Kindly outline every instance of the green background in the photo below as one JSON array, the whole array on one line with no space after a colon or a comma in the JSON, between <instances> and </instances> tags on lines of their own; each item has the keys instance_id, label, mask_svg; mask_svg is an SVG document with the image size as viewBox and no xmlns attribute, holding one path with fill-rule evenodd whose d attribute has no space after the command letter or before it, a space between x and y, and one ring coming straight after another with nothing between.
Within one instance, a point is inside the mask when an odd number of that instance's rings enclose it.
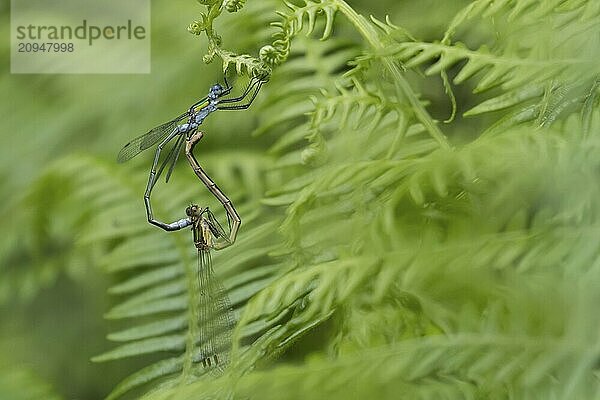
<instances>
[{"instance_id":1,"label":"green background","mask_svg":"<svg viewBox=\"0 0 600 400\"><path fill-rule=\"evenodd\" d=\"M151 161L151 151L126 164L116 166L116 154L128 140L182 112L221 76L219 61L204 65L205 38L189 34L185 27L199 16L200 6L192 2L152 2L152 73L148 75L31 75L9 74L9 8L5 1L0 6L0 69L0 227L0 398L10 400L46 398L53 392L57 399L102 399L122 378L154 360L153 356L99 364L92 363L89 359L111 347L105 338L115 326L102 317L117 301L106 292L117 280L106 272L102 254L115 243L80 243L85 222L97 212L71 195L70 183L60 178L40 179L64 160L83 159L106 166L118 178L129 175L136 184L131 190L140 200L131 207L131 218L145 220L142 198L145 175ZM246 112L212 115L203 128L209 133L202 143L202 153L207 155L207 168L221 177L220 165L234 159L240 171L259 171L255 177L245 175L243 188L232 181L221 184L249 204L266 196L264 186L277 187L285 178L268 170L278 155L269 150L278 139L277 126L264 129L264 121L273 118L270 102L277 101L277 89L286 83L275 71L273 88L264 88L255 107ZM444 294L451 298L453 289L458 298L471 296L474 304L487 304L480 309L472 304L453 304L453 310L464 312L464 325L454 319L456 326L422 328L432 334L440 329L464 333L479 323L479 317L506 307L508 315L529 318L523 325L542 332L539 337L559 335L569 329L551 318L552 304L527 302L536 296L554 296L553 289L560 285L557 296L574 299L576 285L560 287L563 272L536 270L531 287L522 288L523 298L497 306L481 300L505 290L510 282L527 286L527 277L498 277L493 269L480 275L481 288L462 283L463 275L440 271L441 280L456 284ZM384 19L385 14L422 41L440 39L451 20L468 1L351 0L350 4L360 13ZM269 41L268 30L257 32L252 28L276 17L272 13L252 21L256 14L244 13L220 18L217 23L225 47L256 54L258 48ZM443 128L455 145L470 141L485 126L496 120L495 116L466 120L460 114L480 102L469 84L456 87L459 118ZM438 121L449 117L451 106L440 79L411 75L412 86L430 103L428 109ZM320 349L320 343L331 335L331 327L326 325L298 343L279 361L299 362ZM360 43L360 37L345 22L336 26L336 38ZM173 178L180 186L196 181L181 160ZM475 27L465 36L474 49L488 38ZM572 194L596 179L589 175L589 181L573 182ZM472 220L467 219L453 227L457 231L469 231ZM435 243L454 233L450 230L432 233ZM463 211L451 201L446 210L455 218ZM502 210L501 203L488 208L480 203L480 216L491 209ZM586 293L596 293L595 276L589 280ZM597 248L580 250L594 261ZM175 210L195 198L178 198ZM324 78L328 88L333 88L334 73ZM511 203L523 203L539 201L524 196ZM162 185L162 199L168 201L170 191ZM541 168L531 180L537 183L545 171ZM522 164L511 173L518 175L528 168ZM500 190L480 198L506 195ZM366 313L363 320L354 314L365 325L373 315ZM557 196L562 201L579 204L566 196ZM376 346L386 342L386 338L372 339ZM396 301L410 302L411 296L400 296ZM569 315L567 306L557 314ZM552 191L553 180L543 190ZM435 209L430 216L438 224L437 218ZM394 312L394 305L380 313ZM491 186L499 187L503 180L497 180ZM178 219L180 215L170 215L164 219ZM528 188L526 178L519 188ZM415 217L415 226L425 222ZM591 297L581 303L594 304ZM379 320L371 326L376 331Z\"/></svg>"}]
</instances>

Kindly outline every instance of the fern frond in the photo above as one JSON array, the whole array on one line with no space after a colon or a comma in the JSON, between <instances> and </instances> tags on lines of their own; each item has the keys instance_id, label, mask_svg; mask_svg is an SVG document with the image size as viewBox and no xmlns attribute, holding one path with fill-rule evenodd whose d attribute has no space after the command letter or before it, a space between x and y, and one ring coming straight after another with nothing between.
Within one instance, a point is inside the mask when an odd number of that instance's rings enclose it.
<instances>
[{"instance_id":1,"label":"fern frond","mask_svg":"<svg viewBox=\"0 0 600 400\"><path fill-rule=\"evenodd\" d=\"M225 9L229 12L234 13L232 12L237 12L243 8L245 6L246 0L224 0L223 5Z\"/></svg>"},{"instance_id":2,"label":"fern frond","mask_svg":"<svg viewBox=\"0 0 600 400\"><path fill-rule=\"evenodd\" d=\"M311 96L318 95L323 88L331 86L331 82L336 75L349 69L346 62L358 54L357 46L353 43L342 39L331 38L325 42L313 42L299 37L293 53L293 58L278 68L277 73L265 90L270 94L269 99L262 104L260 125L252 135L262 135L268 131L274 138L275 142L271 151L275 153L303 145L307 133L307 129L310 119L307 115L314 109Z\"/></svg>"},{"instance_id":3,"label":"fern frond","mask_svg":"<svg viewBox=\"0 0 600 400\"><path fill-rule=\"evenodd\" d=\"M595 2L591 1L568 0L475 0L467 6L455 16L445 34L443 41L445 43L449 42L459 26L468 21L479 17L488 18L501 15L506 15L509 21L521 20L525 23L535 23L552 13L570 13L574 15L569 18L580 18L583 20L594 18L600 15L600 10Z\"/></svg>"},{"instance_id":4,"label":"fern frond","mask_svg":"<svg viewBox=\"0 0 600 400\"><path fill-rule=\"evenodd\" d=\"M311 35L314 31L316 27L318 18L322 15L324 16L324 26L321 40L325 40L329 38L333 31L333 25L338 6L333 0L302 0L302 5L297 5L287 0L283 2L288 7L288 11L278 13L282 20L274 23L270 24L278 30L273 36L273 40L272 44L262 47L260 51L260 57L262 61L272 66L278 66L285 62L289 57L291 50L291 41L296 36L306 27L306 34Z\"/></svg>"},{"instance_id":5,"label":"fern frond","mask_svg":"<svg viewBox=\"0 0 600 400\"><path fill-rule=\"evenodd\" d=\"M559 343L545 342L535 338L521 338L517 336L490 336L473 334L455 337L437 338L409 341L399 345L388 346L344 356L333 362L326 360L316 360L301 368L291 366L281 367L275 370L253 374L240 382L237 387L237 394L241 396L259 395L263 398L275 399L278 393L290 393L290 398L301 399L317 391L324 396L352 396L356 395L368 397L370 393L381 393L383 398L429 399L433 398L462 399L466 396L476 398L484 393L485 398L506 398L507 393L503 389L504 384L528 369L524 365L543 364L546 374L536 377L524 377L524 383L511 390L517 398L528 398L529 388L535 386L543 391L560 390L547 377L558 370L561 377L570 376L574 381L579 378L574 368L578 365L587 367L582 381L592 386L581 385L573 395L586 397L597 393L599 389L587 364L591 357L583 355L583 348L573 351L566 342ZM550 348L557 357L553 359L539 359ZM184 394L181 399L192 399ZM586 360L576 359L582 355Z\"/></svg>"},{"instance_id":6,"label":"fern frond","mask_svg":"<svg viewBox=\"0 0 600 400\"><path fill-rule=\"evenodd\" d=\"M482 329L468 333L444 336L438 335L355 351L332 360L322 358L310 360L302 366L283 366L266 371L255 372L238 380L235 385L235 395L240 397L257 396L268 399L278 399L281 393L288 393L289 398L302 399L318 391L324 397L361 395L367 397L373 393L379 393L384 398L428 399L433 398L462 399L466 396L474 398L545 398L551 393L560 393L566 397L594 398L600 388L592 370L597 351L589 352L587 346L573 346L574 331L551 337L540 337L535 334L519 331L491 334ZM154 400L176 398L185 400L198 398L199 394L205 394L207 399L220 387L230 387L227 380L221 379L213 382L195 383L186 387L156 393L148 398ZM497 308L490 314L500 322L501 314ZM557 385L557 379L577 385ZM595 348L597 340L591 339L590 348ZM489 330L498 326L488 325ZM531 396L535 391L539 397ZM544 311L552 312L547 306Z\"/></svg>"},{"instance_id":7,"label":"fern frond","mask_svg":"<svg viewBox=\"0 0 600 400\"><path fill-rule=\"evenodd\" d=\"M249 76L262 79L266 79L270 76L271 72L269 68L265 67L265 64L258 59L246 54L239 55L223 50L215 49L215 53L219 55L222 60L224 74L228 71L232 65L239 76L245 73Z\"/></svg>"},{"instance_id":8,"label":"fern frond","mask_svg":"<svg viewBox=\"0 0 600 400\"><path fill-rule=\"evenodd\" d=\"M129 188L143 184L143 175L131 180L111 166L87 157L69 157L58 162L39 181L47 182L48 177L55 177L68 185L72 200L77 202L80 215L77 219L81 224L80 246L84 248L102 239L102 248L109 250L100 262L107 270L121 277L120 282L111 289L112 293L122 296L122 300L106 314L107 318L115 320L133 319L139 321L108 337L122 343L114 349L94 358L94 361L110 361L147 354L180 354L180 357L159 361L122 382L108 398L116 398L125 392L148 382L171 375L185 380L196 379L191 370L202 370L191 362L196 352L196 340L193 334L196 324L197 313L191 310L197 290L195 251L189 239L179 234L166 236L148 227L139 204L139 195ZM232 302L239 311L247 299L269 283L279 271L263 254L278 245L272 234L273 228L268 224L252 228L252 218L248 218L247 237L242 238L237 246L240 257L218 254L213 258L219 274L232 279L224 279L225 286L232 290ZM176 209L183 210L188 202L201 192L198 184L191 175L184 181L172 182L173 187L178 187L177 196L167 198L159 191L155 198L156 212L167 214L159 204L169 204L169 210L176 216ZM257 165L258 171L251 171L250 163L245 162L246 169L244 173L255 178L263 166ZM219 160L226 169L236 168L226 155ZM234 273L243 264L246 273L233 277ZM216 168L217 174L233 175L228 171L220 171ZM239 163L248 156L236 156Z\"/></svg>"},{"instance_id":9,"label":"fern frond","mask_svg":"<svg viewBox=\"0 0 600 400\"><path fill-rule=\"evenodd\" d=\"M443 78L449 70L455 73L454 84L460 84L470 79L477 82L473 92L478 93L494 88L502 88L500 94L479 104L464 114L470 116L506 108L513 108L511 115L505 115L494 129L505 129L517 123L536 120L538 126L550 124L572 112L577 112L584 96L583 92L589 91L599 72L592 60L597 41L588 41L585 37L596 36L600 13L585 23L565 23L565 15L570 15L568 21L580 21L580 13L590 2L580 2L568 5L563 2L545 3L525 0L499 2L475 1L459 14L442 41L430 43L413 41L397 42L387 47L391 53L378 55L384 57L390 56L399 61L407 68L414 68L423 65L427 66L426 75L441 74ZM538 15L525 21L512 22L510 28L500 32L503 40L490 41L491 51L486 43L473 51L460 42L450 43L451 34L458 24L480 14L486 18L510 9L512 17L523 11L523 15ZM579 87L579 91L563 90L573 86ZM393 26L385 25L392 32ZM507 23L497 24L502 27Z\"/></svg>"},{"instance_id":10,"label":"fern frond","mask_svg":"<svg viewBox=\"0 0 600 400\"><path fill-rule=\"evenodd\" d=\"M600 248L588 244L597 229L593 226L579 225L580 217L574 217L590 206L597 190L592 189L575 211L568 202L555 208L544 183L534 184L536 177L504 183L509 169L528 168L532 174L531 158L539 160L535 170L546 175L560 157L556 151L562 140L552 135L552 140L540 141L536 132L516 132L513 136L479 140L459 151L438 150L434 144L424 148L422 141L416 140L413 154L407 151L398 159L380 160L386 152L345 152L343 162L334 159L314 173L289 182L289 189L281 193L272 203L289 205L284 230L295 238L295 244L309 254L325 254L338 260L303 268L286 276L291 281L279 280L276 293L266 289L264 300L260 293L244 315L242 325L263 319L269 320L282 311L275 306L281 304L300 313L287 328L284 323L266 338L265 346L281 346L289 334L301 326L308 327L347 301L354 287L364 287L364 282L370 282L378 295L375 299L383 298L404 273L416 277L420 275L414 268L424 265L431 265L431 271L439 271L444 265L470 264L473 268L496 269L517 268L521 273L553 266L570 259L575 263L568 267L588 271ZM496 194L494 199L479 200L496 208L487 232L496 232L510 226L512 231L494 236L483 236L480 242L470 238L463 242L459 238L424 259L417 253L398 251L396 247L398 243L411 247L408 233L395 234L386 227L399 217L387 215L400 208L408 213L407 220L394 229L404 232L404 225L409 229L420 218L442 231L448 222L455 217L465 218L478 193L493 193L500 184L508 195ZM366 225L378 215L374 209L382 209L381 221L372 226L370 237L363 246L378 250L365 258L348 256L337 259L356 240L365 240L359 227ZM537 204L545 197L552 211L537 210L530 218L522 214L522 201ZM556 234L556 219L548 225L544 220L545 211L562 217L566 230ZM351 277L363 283L354 286L339 265L344 265L353 271ZM567 239L564 232L576 232L585 229L588 234ZM312 295L320 299L318 312L311 311ZM418 291L419 284L414 281L406 282L406 290ZM331 282L344 282L349 292L340 295L341 288ZM572 255L581 251L589 255L575 262ZM359 149L364 148L357 139L342 138L340 142L356 142ZM558 193L569 192L569 178L559 182L566 187ZM357 153L375 160L358 163ZM569 175L563 167L556 167L557 176ZM369 194L355 193L347 188L363 188ZM312 230L317 226L329 234L319 235ZM472 218L480 221L486 213L475 213ZM526 201L514 193L528 193ZM528 229L528 224L540 225L539 229ZM445 205L442 210L435 205L441 200ZM386 243L390 242L391 253L386 253ZM362 214L354 210L373 210ZM434 300L429 298L426 303L431 305ZM275 318L272 324L280 324ZM421 292L418 297L426 298Z\"/></svg>"},{"instance_id":11,"label":"fern frond","mask_svg":"<svg viewBox=\"0 0 600 400\"><path fill-rule=\"evenodd\" d=\"M592 61L583 59L559 59L537 60L529 58L520 58L493 55L486 47L481 47L476 51L470 50L460 43L445 45L441 43L406 42L389 49L408 68L413 68L426 63L434 63L425 70L426 75L434 75L446 70L463 60L467 61L460 69L460 71L454 79L454 84L459 84L481 71L486 72L478 78L479 82L475 88L475 93L487 90L497 85L501 85L505 89L513 89L533 80L543 81L556 76L568 67L575 66L589 71L591 67L590 74L595 74Z\"/></svg>"},{"instance_id":12,"label":"fern frond","mask_svg":"<svg viewBox=\"0 0 600 400\"><path fill-rule=\"evenodd\" d=\"M358 127L367 120L369 121L371 126L365 133L367 135L379 126L380 121L391 114L396 118L400 125L404 118L405 113L401 106L388 101L386 97L383 93L369 90L360 83L361 82L354 78L348 88L338 82L336 95L329 95L324 89L322 92L322 99L315 97L311 98L316 107L311 116L311 126L316 127L324 124L332 119L337 111L341 112L340 120L341 124L340 128L344 129L346 123L354 123L354 127Z\"/></svg>"},{"instance_id":13,"label":"fern frond","mask_svg":"<svg viewBox=\"0 0 600 400\"><path fill-rule=\"evenodd\" d=\"M371 270L375 267L376 260L370 259L354 259L347 261L337 261L303 268L296 272L290 273L262 291L255 297L251 299L241 320L238 329L255 322L263 320L269 322L261 328L265 330L275 328L265 337L269 341L262 341L259 346L253 346L255 353L257 347L263 351L267 350L271 352L280 347L290 340L290 335L298 333L331 315L335 305L343 302L368 277L374 275ZM281 316L282 310L291 313L292 317L283 324L276 316ZM259 351L257 357L251 361L251 366L263 356ZM336 282L346 282L343 286L333 284ZM360 275L355 273L361 271Z\"/></svg>"},{"instance_id":14,"label":"fern frond","mask_svg":"<svg viewBox=\"0 0 600 400\"><path fill-rule=\"evenodd\" d=\"M268 80L271 74L271 70L270 66L259 59L247 54L238 54L222 48L222 39L215 31L213 27L215 20L221 15L223 8L230 12L236 12L242 9L245 4L245 0L218 0L220 1L201 2L206 8L206 13L200 13L201 19L193 22L188 27L188 31L196 36L205 33L208 40L208 47L207 52L203 58L205 63L211 63L217 55L220 59L221 57L223 70L226 74L230 66L235 66L235 70L239 76L245 73L249 76L259 78L263 80Z\"/></svg>"}]
</instances>

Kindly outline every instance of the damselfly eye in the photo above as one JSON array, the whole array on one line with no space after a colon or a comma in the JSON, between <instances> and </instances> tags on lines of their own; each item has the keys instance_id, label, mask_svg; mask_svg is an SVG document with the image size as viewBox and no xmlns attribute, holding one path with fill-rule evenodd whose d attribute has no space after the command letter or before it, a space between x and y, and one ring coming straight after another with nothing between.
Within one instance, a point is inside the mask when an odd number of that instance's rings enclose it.
<instances>
[{"instance_id":1,"label":"damselfly eye","mask_svg":"<svg viewBox=\"0 0 600 400\"><path fill-rule=\"evenodd\" d=\"M189 217L191 217L197 214L198 208L198 206L196 205L191 205L186 208L186 215Z\"/></svg>"},{"instance_id":2,"label":"damselfly eye","mask_svg":"<svg viewBox=\"0 0 600 400\"><path fill-rule=\"evenodd\" d=\"M211 89L211 92L217 95L220 95L223 91L223 87L219 84L215 84Z\"/></svg>"}]
</instances>

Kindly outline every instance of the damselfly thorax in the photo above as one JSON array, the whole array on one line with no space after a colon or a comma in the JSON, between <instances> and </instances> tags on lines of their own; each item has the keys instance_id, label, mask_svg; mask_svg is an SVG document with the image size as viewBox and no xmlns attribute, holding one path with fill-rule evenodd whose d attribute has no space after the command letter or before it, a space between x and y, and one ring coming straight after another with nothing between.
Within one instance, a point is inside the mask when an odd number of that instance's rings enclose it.
<instances>
[{"instance_id":1,"label":"damselfly thorax","mask_svg":"<svg viewBox=\"0 0 600 400\"><path fill-rule=\"evenodd\" d=\"M219 239L223 239L226 235L214 217L211 211L207 208L202 208L197 205L191 205L185 210L190 220L193 234L194 245L199 250L209 250L214 249Z\"/></svg>"},{"instance_id":2,"label":"damselfly thorax","mask_svg":"<svg viewBox=\"0 0 600 400\"><path fill-rule=\"evenodd\" d=\"M181 133L186 133L188 139L210 114L218 110L218 106L220 102L220 97L225 90L224 88L217 84L211 88L206 100L200 104L196 103L189 109L188 113L189 115L188 122L177 126L177 130Z\"/></svg>"}]
</instances>

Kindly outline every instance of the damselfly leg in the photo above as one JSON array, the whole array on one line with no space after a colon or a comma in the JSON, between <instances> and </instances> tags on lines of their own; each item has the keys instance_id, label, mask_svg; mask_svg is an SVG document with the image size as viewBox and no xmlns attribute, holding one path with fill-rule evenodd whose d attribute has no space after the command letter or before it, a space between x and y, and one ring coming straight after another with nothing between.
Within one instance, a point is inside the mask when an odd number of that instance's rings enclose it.
<instances>
[{"instance_id":1,"label":"damselfly leg","mask_svg":"<svg viewBox=\"0 0 600 400\"><path fill-rule=\"evenodd\" d=\"M254 80L248 87L244 94L238 98L231 99L227 99L220 102L227 104L242 101L252 92L252 94L248 102L244 104L235 105L227 106L219 106L218 109L221 110L241 110L248 109L252 104L256 98L264 82L259 80ZM254 89L254 92L251 91Z\"/></svg>"},{"instance_id":2,"label":"damselfly leg","mask_svg":"<svg viewBox=\"0 0 600 400\"><path fill-rule=\"evenodd\" d=\"M154 217L151 204L151 192L154 187L158 177L157 174L157 167L163 147L176 136L181 133L176 129L159 144L156 151L152 167L150 172L146 190L144 196L144 200L147 214L148 222L167 231L173 231L172 226L156 219Z\"/></svg>"},{"instance_id":3,"label":"damselfly leg","mask_svg":"<svg viewBox=\"0 0 600 400\"><path fill-rule=\"evenodd\" d=\"M252 79L245 90L240 96L235 98L224 99L219 103L221 104L225 104L238 102L243 100L248 96L250 92L258 86L262 86L263 82L256 79Z\"/></svg>"}]
</instances>

